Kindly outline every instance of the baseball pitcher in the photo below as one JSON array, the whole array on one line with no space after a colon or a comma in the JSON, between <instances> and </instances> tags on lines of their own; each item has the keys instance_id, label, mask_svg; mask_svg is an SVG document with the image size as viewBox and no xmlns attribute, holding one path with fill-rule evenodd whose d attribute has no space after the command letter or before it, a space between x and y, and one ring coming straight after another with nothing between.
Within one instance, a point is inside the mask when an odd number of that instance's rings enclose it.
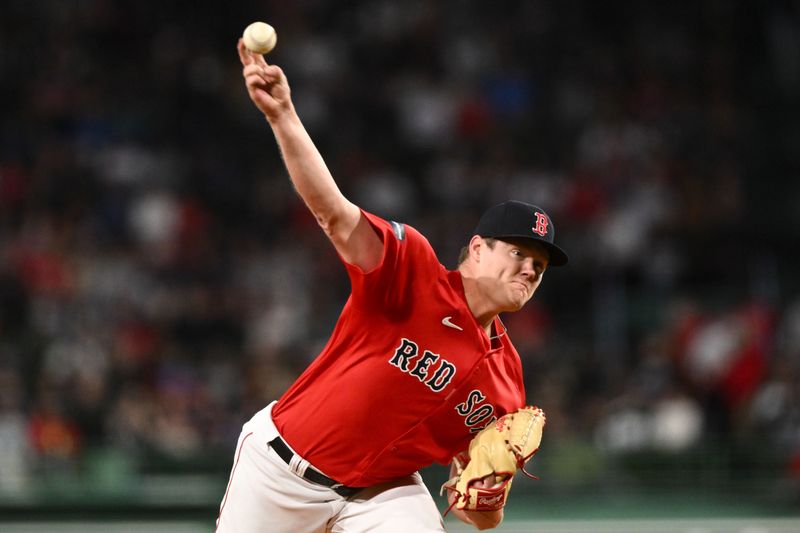
<instances>
[{"instance_id":1,"label":"baseball pitcher","mask_svg":"<svg viewBox=\"0 0 800 533\"><path fill-rule=\"evenodd\" d=\"M219 533L282 532L444 532L442 516L417 471L435 462L451 466L451 478L443 488L450 512L481 530L499 525L513 478L539 448L545 423L543 410L527 406L520 359L498 314L520 310L535 293L547 268L566 264L567 256L554 242L554 226L548 214L532 204L510 201L487 209L462 252L457 270L446 270L424 236L411 226L387 220L359 208L343 196L294 109L289 84L281 69L248 50L240 39L238 47L246 88L255 106L266 117L279 146L292 183L339 254L351 282L351 292L326 347L283 396L258 413L243 426L216 526Z\"/></svg>"}]
</instances>

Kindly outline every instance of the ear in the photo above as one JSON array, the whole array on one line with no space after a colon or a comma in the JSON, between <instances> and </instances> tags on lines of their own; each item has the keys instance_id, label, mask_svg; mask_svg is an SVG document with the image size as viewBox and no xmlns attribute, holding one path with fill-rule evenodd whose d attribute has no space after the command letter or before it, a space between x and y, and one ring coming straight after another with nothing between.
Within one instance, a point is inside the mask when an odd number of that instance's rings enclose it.
<instances>
[{"instance_id":1,"label":"ear","mask_svg":"<svg viewBox=\"0 0 800 533\"><path fill-rule=\"evenodd\" d=\"M475 234L471 239L468 245L469 255L474 258L475 262L480 262L480 255L482 250L484 246L484 242L483 238Z\"/></svg>"}]
</instances>

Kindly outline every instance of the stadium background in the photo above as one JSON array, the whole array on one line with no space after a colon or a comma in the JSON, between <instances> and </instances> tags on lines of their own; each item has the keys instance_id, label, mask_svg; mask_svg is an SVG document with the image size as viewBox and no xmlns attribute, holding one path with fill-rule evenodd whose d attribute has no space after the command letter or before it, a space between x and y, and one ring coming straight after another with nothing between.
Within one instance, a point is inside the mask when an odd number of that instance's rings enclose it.
<instances>
[{"instance_id":1,"label":"stadium background","mask_svg":"<svg viewBox=\"0 0 800 533\"><path fill-rule=\"evenodd\" d=\"M548 433L533 467L541 481L517 480L505 531L797 531L800 508L800 214L800 2L780 2L378 1L147 2L8 0L0 10L0 531L64 531L211 531L240 426L255 411L282 392L324 343L348 291L346 273L288 183L273 137L245 94L234 45L244 26L256 19L274 24L280 39L270 59L286 69L301 116L346 195L373 212L412 224L426 234L450 268L483 208L510 197L537 202L551 212L572 264L549 274L531 306L505 320L524 360L529 399L548 410ZM433 491L445 479L444 467L424 472Z\"/></svg>"}]
</instances>

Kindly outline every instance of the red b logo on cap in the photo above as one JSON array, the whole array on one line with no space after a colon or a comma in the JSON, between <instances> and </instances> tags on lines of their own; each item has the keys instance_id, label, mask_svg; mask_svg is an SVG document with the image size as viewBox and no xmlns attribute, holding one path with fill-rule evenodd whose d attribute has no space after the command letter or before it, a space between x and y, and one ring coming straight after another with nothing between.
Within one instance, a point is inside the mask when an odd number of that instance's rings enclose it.
<instances>
[{"instance_id":1,"label":"red b logo on cap","mask_svg":"<svg viewBox=\"0 0 800 533\"><path fill-rule=\"evenodd\" d=\"M541 236L546 236L548 229L548 221L547 217L542 213L538 212L535 213L536 217L536 225L532 229L533 231Z\"/></svg>"}]
</instances>

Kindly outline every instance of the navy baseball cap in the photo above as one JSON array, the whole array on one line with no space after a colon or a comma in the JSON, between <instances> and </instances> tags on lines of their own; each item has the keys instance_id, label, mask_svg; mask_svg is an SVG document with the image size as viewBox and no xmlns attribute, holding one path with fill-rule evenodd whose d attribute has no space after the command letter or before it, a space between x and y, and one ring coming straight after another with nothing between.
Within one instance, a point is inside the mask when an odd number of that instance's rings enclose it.
<instances>
[{"instance_id":1,"label":"navy baseball cap","mask_svg":"<svg viewBox=\"0 0 800 533\"><path fill-rule=\"evenodd\" d=\"M556 266L562 266L568 263L568 255L554 243L555 230L549 215L540 207L520 201L506 201L487 210L480 219L474 233L479 236L499 239L516 238L532 239L539 242L546 247L549 253L549 265Z\"/></svg>"}]
</instances>

